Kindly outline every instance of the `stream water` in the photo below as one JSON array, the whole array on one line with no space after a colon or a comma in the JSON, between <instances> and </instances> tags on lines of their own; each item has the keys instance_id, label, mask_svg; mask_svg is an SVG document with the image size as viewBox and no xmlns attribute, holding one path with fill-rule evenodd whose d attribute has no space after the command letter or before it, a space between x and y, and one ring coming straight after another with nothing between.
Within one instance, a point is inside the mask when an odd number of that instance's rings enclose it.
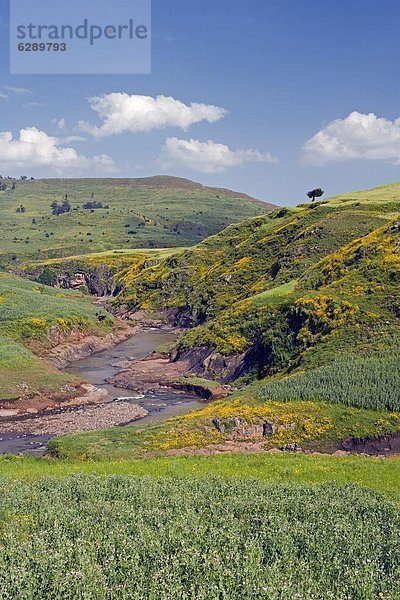
<instances>
[{"instance_id":1,"label":"stream water","mask_svg":"<svg viewBox=\"0 0 400 600\"><path fill-rule=\"evenodd\" d=\"M142 423L161 420L173 416L186 413L194 409L204 407L204 403L194 396L177 391L167 389L156 392L143 394L121 388L117 388L104 382L109 378L118 373L121 369L119 362L129 360L138 360L146 356L160 345L167 344L174 340L174 334L153 328L149 328L141 332L112 349L94 354L89 357L72 363L65 371L77 375L83 380L108 391L109 401L122 399L141 406L148 411L148 415L136 422ZM8 433L2 434L0 424L0 454L23 454L42 455L46 450L46 445L51 436L41 436L24 433Z\"/></svg>"}]
</instances>

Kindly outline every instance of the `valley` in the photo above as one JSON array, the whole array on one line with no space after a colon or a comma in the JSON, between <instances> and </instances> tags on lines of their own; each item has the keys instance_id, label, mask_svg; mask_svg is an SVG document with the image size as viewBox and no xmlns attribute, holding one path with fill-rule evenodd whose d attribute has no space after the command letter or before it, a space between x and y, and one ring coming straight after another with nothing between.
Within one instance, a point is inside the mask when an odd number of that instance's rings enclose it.
<instances>
[{"instance_id":1,"label":"valley","mask_svg":"<svg viewBox=\"0 0 400 600\"><path fill-rule=\"evenodd\" d=\"M0 482L8 503L2 505L22 536L3 543L3 550L10 553L13 570L22 556L29 574L38 560L46 566L52 527L59 531L59 504L74 495L66 511L88 540L91 535L83 524L104 513L124 529L133 506L142 523L134 532L142 541L143 558L136 563L138 597L158 597L151 582L155 568L163 570L172 551L167 541L158 548L159 567L145 566L159 535L142 524L157 519L166 541L174 524L180 528L172 545L185 543L189 553L213 552L224 562L220 538L192 536L203 509L220 523L222 504L239 517L223 521L229 548L255 554L246 580L235 579L233 597L251 597L248 585L281 585L281 575L293 578L290 589L302 590L306 597L350 598L361 586L358 578L338 582L331 563L321 579L317 574L328 553L337 558L337 545L325 523L335 523L347 553L359 552L359 541L367 539L363 513L381 541L370 572L362 571L366 599L396 599L398 580L393 566L381 557L397 553L396 529L385 532L388 517L393 525L400 500L400 407L398 366L400 313L400 183L285 208L264 207L249 198L180 181L181 209L187 207L188 193L210 199L208 224L211 218L211 194L217 193L224 208L210 230L181 237L182 245L173 244L169 228L158 247L148 235L123 239L111 227L106 243L73 242L71 213L48 217L57 225L60 245L53 245L52 235L40 248L27 243L21 252L3 254L0 281L0 455ZM90 190L102 203L111 187L115 198L135 187L133 199L124 201L118 228L140 198L153 196L170 206L170 180L158 179L143 183L95 181L57 182L76 203ZM88 563L78 558L85 582L99 571L103 575L94 588L102 594L124 584L117 558L107 571L95 552ZM206 589L212 577L218 594L223 590L218 563L204 574L182 556L178 560L191 575L190 593ZM276 519L279 534L254 535L253 524L265 510ZM128 536L111 542L108 552L128 551L131 571L138 548ZM294 550L300 557L303 545L317 544L322 562L304 554L304 570L287 558ZM32 182L39 195L35 207L47 206L54 181ZM286 559L271 558L267 572L258 552L265 542ZM61 563L50 567L52 589L56 589L68 556L61 550ZM168 571L175 580L165 598L181 597L181 579L174 567ZM101 520L92 536L102 546L111 529ZM42 542L32 559L25 542L34 530ZM30 489L46 508L48 521L43 521L38 505L26 500ZM57 533L55 542L63 548L75 543L73 535ZM85 213L85 218L97 228L100 208ZM234 540L244 535L252 540L247 550ZM83 589L69 580L68 587L79 595ZM0 205L7 213L9 199L2 195ZM296 532L305 527L316 531L306 530L303 542ZM34 576L35 588L41 590L42 578ZM158 500L156 508L147 504L150 495ZM4 586L12 586L11 576L3 575ZM26 204L34 187L24 188ZM230 214L232 201L241 213ZM348 518L350 505L355 512L351 524ZM0 573L7 572L0 557ZM154 203L147 201L148 216ZM18 502L23 514L12 508ZM49 489L56 499L50 503ZM342 569L349 563L344 555Z\"/></svg>"}]
</instances>

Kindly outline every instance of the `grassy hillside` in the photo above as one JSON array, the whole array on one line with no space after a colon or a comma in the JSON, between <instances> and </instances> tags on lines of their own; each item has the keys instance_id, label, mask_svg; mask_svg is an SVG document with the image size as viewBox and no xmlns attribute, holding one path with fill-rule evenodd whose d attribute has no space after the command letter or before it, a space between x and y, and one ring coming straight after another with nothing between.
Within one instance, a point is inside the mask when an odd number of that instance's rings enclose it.
<instances>
[{"instance_id":1,"label":"grassy hillside","mask_svg":"<svg viewBox=\"0 0 400 600\"><path fill-rule=\"evenodd\" d=\"M211 453L215 450L224 452L245 450L247 444L257 444L246 448L251 450L265 451L272 448L281 448L288 444L299 444L303 450L329 452L335 451L345 439L362 439L400 433L400 413L359 409L321 401L273 401L263 398L256 386L251 386L244 392L240 392L226 399L212 402L202 409L161 422L82 434L65 435L53 439L50 443L51 453L60 458L87 460L124 460L154 456L164 456L177 453L190 454L205 448ZM268 433L263 427L268 424Z\"/></svg>"},{"instance_id":2,"label":"grassy hillside","mask_svg":"<svg viewBox=\"0 0 400 600\"><path fill-rule=\"evenodd\" d=\"M106 454L121 458L216 446L252 442L267 448L297 443L304 448L330 451L347 438L359 439L389 435L400 432L398 384L400 373L398 364L400 320L400 220L400 185L395 185L290 209L281 209L230 227L193 248L141 269L128 268L122 276L123 289L115 302L148 309L169 309L175 321L191 327L178 343L173 355L175 360L184 357L191 362L193 372L207 378L234 382L245 389L200 411L162 423L123 431L114 430L83 436L67 436L54 441L53 448L61 456L99 458Z\"/></svg>"},{"instance_id":3,"label":"grassy hillside","mask_svg":"<svg viewBox=\"0 0 400 600\"><path fill-rule=\"evenodd\" d=\"M337 351L363 344L373 346L379 335L379 343L384 347L397 337L399 322L399 242L400 184L383 188L381 199L377 190L290 209L281 209L230 227L193 248L139 272L129 268L123 277L125 289L117 300L134 307L174 309L176 321L193 327L180 342L178 350L181 354L189 349L207 347L227 357L245 352L247 356L242 374L252 370L258 375L272 374L304 364L317 364L331 358ZM230 377L229 372L219 371L222 377Z\"/></svg>"},{"instance_id":4,"label":"grassy hillside","mask_svg":"<svg viewBox=\"0 0 400 600\"><path fill-rule=\"evenodd\" d=\"M71 379L68 375L60 373L48 365L31 351L39 344L48 345L48 334L53 330L67 333L73 329L101 334L109 330L113 320L109 314L100 326L97 317L98 310L93 306L90 299L84 296L81 292L61 291L14 276L2 273L0 277L0 399L15 398L22 394L32 394L45 391L57 391L63 384Z\"/></svg>"},{"instance_id":5,"label":"grassy hillside","mask_svg":"<svg viewBox=\"0 0 400 600\"><path fill-rule=\"evenodd\" d=\"M113 283L119 291L114 304L166 311L172 321L189 327L172 352L173 359L184 357L193 364L191 382L205 377L234 382L238 388L234 394L191 413L164 421L54 438L46 459L0 458L0 592L7 598L54 597L168 599L246 598L340 600L396 600L400 597L399 541L400 459L319 455L333 450L373 439L382 450L400 435L399 377L400 275L400 184L256 216L234 225L189 249L142 250L97 248L90 254L85 245L68 258L51 258L54 249L45 249L46 260L27 265L26 272L40 283L9 275L0 276L0 395L11 396L17 388L40 391L63 383L29 350L44 342L51 328L95 330L98 326L95 309L80 291L53 289L43 284L60 284L59 278L84 273L86 286ZM181 193L210 193L185 180L179 182ZM152 193L169 189L170 179L151 180ZM136 189L148 192L149 180L136 180ZM297 444L316 455L297 454ZM111 316L103 323L106 330L112 323Z\"/></svg>"},{"instance_id":6,"label":"grassy hillside","mask_svg":"<svg viewBox=\"0 0 400 600\"><path fill-rule=\"evenodd\" d=\"M397 199L385 202L344 200L339 203L338 199L300 206L295 208L283 208L230 227L196 246L137 277L138 290L136 286L135 272L128 274L125 280L128 287L127 298L133 305L145 302L160 307L167 305L178 307L180 313L191 318L195 324L211 317L229 306L235 301L250 297L296 279L309 268L325 257L395 218L400 209L400 184L392 187L397 190Z\"/></svg>"},{"instance_id":7,"label":"grassy hillside","mask_svg":"<svg viewBox=\"0 0 400 600\"><path fill-rule=\"evenodd\" d=\"M255 200L244 194L204 187L191 181L170 177L155 177L146 179L63 179L28 181L18 181L15 189L0 193L0 210L3 236L0 258L0 264L23 259L61 257L120 248L178 247L191 245L219 231L231 223L240 221L248 217L263 214L273 206ZM71 207L71 212L53 216L50 204L55 200L60 206L66 194ZM91 202L101 203L104 208L86 209L82 207Z\"/></svg>"},{"instance_id":8,"label":"grassy hillside","mask_svg":"<svg viewBox=\"0 0 400 600\"><path fill-rule=\"evenodd\" d=\"M164 249L152 249L112 250L104 252L37 261L26 263L16 271L23 276L47 285L68 289L73 288L88 292L96 296L113 295L120 289L122 273L129 268L139 271L151 265L158 264L162 259L172 256L182 250L177 248L168 248Z\"/></svg>"}]
</instances>

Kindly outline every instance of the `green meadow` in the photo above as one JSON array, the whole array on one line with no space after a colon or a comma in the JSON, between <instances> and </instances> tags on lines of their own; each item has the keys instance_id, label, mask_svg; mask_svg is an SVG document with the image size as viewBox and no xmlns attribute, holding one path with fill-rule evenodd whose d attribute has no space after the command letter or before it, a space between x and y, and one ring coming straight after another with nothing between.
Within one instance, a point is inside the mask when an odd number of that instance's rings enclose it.
<instances>
[{"instance_id":1,"label":"green meadow","mask_svg":"<svg viewBox=\"0 0 400 600\"><path fill-rule=\"evenodd\" d=\"M87 253L94 253L121 248L125 249L140 248L180 247L194 244L208 236L218 232L233 222L238 222L248 217L266 213L270 206L244 195L227 190L208 188L190 181L171 177L156 177L144 179L60 179L29 181L19 181L14 191L0 192L0 206L2 217L2 241L0 264L8 265L22 260L55 258ZM66 195L72 211L54 216L50 205L55 201L60 205ZM84 209L84 205L94 201L101 203L104 208Z\"/></svg>"}]
</instances>

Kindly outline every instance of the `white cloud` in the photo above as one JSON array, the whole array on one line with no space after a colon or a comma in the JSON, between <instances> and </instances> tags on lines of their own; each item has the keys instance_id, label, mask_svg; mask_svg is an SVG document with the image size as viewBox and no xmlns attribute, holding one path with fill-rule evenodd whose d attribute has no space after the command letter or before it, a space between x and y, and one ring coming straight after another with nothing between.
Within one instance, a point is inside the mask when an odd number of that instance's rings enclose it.
<instances>
[{"instance_id":1,"label":"white cloud","mask_svg":"<svg viewBox=\"0 0 400 600\"><path fill-rule=\"evenodd\" d=\"M40 167L46 167L59 172L71 170L97 169L104 172L115 172L115 165L112 159L106 155L87 157L78 153L74 148L64 145L72 140L53 137L35 127L28 127L19 131L19 139L14 139L11 132L0 132L0 165L2 169L9 166L17 168L32 169Z\"/></svg>"},{"instance_id":2,"label":"white cloud","mask_svg":"<svg viewBox=\"0 0 400 600\"><path fill-rule=\"evenodd\" d=\"M189 169L206 173L215 173L224 171L229 168L239 166L249 162L270 163L276 163L279 161L269 153L261 153L260 151L252 149L244 149L232 150L226 145L209 140L208 142L202 142L194 139L184 140L173 137L167 139L162 149L159 161L160 165L164 168L169 168L175 166L180 166Z\"/></svg>"},{"instance_id":3,"label":"white cloud","mask_svg":"<svg viewBox=\"0 0 400 600\"><path fill-rule=\"evenodd\" d=\"M314 164L323 164L329 162L358 159L377 160L385 160L400 164L400 118L391 121L377 116L373 113L365 114L354 111L345 118L332 121L304 144L303 149L304 157L307 162Z\"/></svg>"},{"instance_id":4,"label":"white cloud","mask_svg":"<svg viewBox=\"0 0 400 600\"><path fill-rule=\"evenodd\" d=\"M64 130L66 126L66 122L65 118L60 118L62 119L52 119L52 124L55 124L59 130Z\"/></svg>"},{"instance_id":5,"label":"white cloud","mask_svg":"<svg viewBox=\"0 0 400 600\"><path fill-rule=\"evenodd\" d=\"M8 100L9 98L9 96L0 91L0 100Z\"/></svg>"},{"instance_id":6,"label":"white cloud","mask_svg":"<svg viewBox=\"0 0 400 600\"><path fill-rule=\"evenodd\" d=\"M69 136L68 136L57 138L60 145L64 145L76 142L83 142L87 140L87 138L81 136L71 135Z\"/></svg>"},{"instance_id":7,"label":"white cloud","mask_svg":"<svg viewBox=\"0 0 400 600\"><path fill-rule=\"evenodd\" d=\"M4 89L9 92L22 95L29 95L33 93L32 91L26 88L18 87L7 85L5 87L4 85Z\"/></svg>"},{"instance_id":8,"label":"white cloud","mask_svg":"<svg viewBox=\"0 0 400 600\"><path fill-rule=\"evenodd\" d=\"M192 103L188 105L171 97L161 96L156 97L137 95L130 95L126 93L111 93L111 94L91 98L89 101L92 109L97 113L103 122L101 126L95 126L83 121L79 123L80 128L95 137L99 138L127 132L133 133L142 132L169 127L176 127L186 130L192 125L203 121L214 122L223 118L228 113L225 109L217 106L199 103Z\"/></svg>"}]
</instances>

